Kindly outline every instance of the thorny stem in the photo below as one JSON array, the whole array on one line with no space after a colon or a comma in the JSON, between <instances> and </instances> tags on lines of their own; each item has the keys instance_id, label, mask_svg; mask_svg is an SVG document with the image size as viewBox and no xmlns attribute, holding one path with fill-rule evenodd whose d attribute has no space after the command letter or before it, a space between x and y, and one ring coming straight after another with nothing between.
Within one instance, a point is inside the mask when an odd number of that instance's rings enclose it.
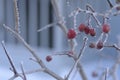
<instances>
[{"instance_id":1,"label":"thorny stem","mask_svg":"<svg viewBox=\"0 0 120 80\"><path fill-rule=\"evenodd\" d=\"M36 59L38 64L43 68L45 69L44 72L47 73L58 80L65 80L63 78L53 72L47 68L43 62L38 56L35 52L27 43L28 42L24 42L26 41L19 35L20 34L14 31L10 28L4 24L3 27L7 30L14 34L17 38L17 39L21 41L26 48L31 52L32 56Z\"/></svg>"}]
</instances>

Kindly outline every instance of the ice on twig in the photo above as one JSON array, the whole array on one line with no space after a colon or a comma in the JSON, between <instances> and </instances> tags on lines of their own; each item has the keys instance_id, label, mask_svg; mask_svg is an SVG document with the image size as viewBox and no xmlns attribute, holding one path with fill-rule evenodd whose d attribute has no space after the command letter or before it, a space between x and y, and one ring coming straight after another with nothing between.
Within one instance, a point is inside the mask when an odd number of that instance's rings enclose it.
<instances>
[{"instance_id":1,"label":"ice on twig","mask_svg":"<svg viewBox=\"0 0 120 80\"><path fill-rule=\"evenodd\" d=\"M38 30L36 31L39 32L40 32L48 28L52 27L58 23L52 23L50 24L49 24Z\"/></svg>"}]
</instances>

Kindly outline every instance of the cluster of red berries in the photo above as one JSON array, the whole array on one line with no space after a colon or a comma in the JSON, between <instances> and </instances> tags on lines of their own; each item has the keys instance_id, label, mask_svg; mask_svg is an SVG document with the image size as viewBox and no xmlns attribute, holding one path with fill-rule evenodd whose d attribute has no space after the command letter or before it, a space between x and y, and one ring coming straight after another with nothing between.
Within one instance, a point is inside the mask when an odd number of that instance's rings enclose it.
<instances>
[{"instance_id":1,"label":"cluster of red berries","mask_svg":"<svg viewBox=\"0 0 120 80\"><path fill-rule=\"evenodd\" d=\"M89 46L91 48L102 49L104 46L103 42L100 40L100 42L99 40L97 44L93 43L90 43ZM103 24L102 27L102 32L106 34L109 33L110 29L110 26L107 24Z\"/></svg>"},{"instance_id":2,"label":"cluster of red berries","mask_svg":"<svg viewBox=\"0 0 120 80\"><path fill-rule=\"evenodd\" d=\"M105 46L104 45L102 41L100 41L96 44L94 43L90 43L89 46L91 48L101 49Z\"/></svg>"},{"instance_id":3,"label":"cluster of red berries","mask_svg":"<svg viewBox=\"0 0 120 80\"><path fill-rule=\"evenodd\" d=\"M85 34L90 34L91 36L95 36L96 34L95 29L94 28L90 28L84 25L85 24L80 24L80 26L78 28L79 31L82 32L83 32L84 30ZM69 29L67 34L67 38L70 39L71 39L75 38L77 34L75 30L73 29Z\"/></svg>"},{"instance_id":4,"label":"cluster of red berries","mask_svg":"<svg viewBox=\"0 0 120 80\"><path fill-rule=\"evenodd\" d=\"M89 33L91 36L95 36L96 34L96 32L94 28L91 28L87 26L84 24L80 24L80 26L78 28L79 31L82 32L83 32L88 35ZM91 48L101 49L105 46L104 45L102 41L98 41L95 45L95 43L90 43L89 46ZM69 29L67 34L67 38L70 39L74 39L77 35L76 31L73 29ZM102 32L106 34L109 33L110 29L110 26L107 24L103 24L102 27ZM46 55L46 61L49 62L52 60L52 56L48 55L47 57Z\"/></svg>"},{"instance_id":5,"label":"cluster of red berries","mask_svg":"<svg viewBox=\"0 0 120 80\"><path fill-rule=\"evenodd\" d=\"M80 24L80 26L78 28L79 31L82 32L83 32L88 35L89 33L91 36L95 36L96 34L96 32L94 28L91 28L87 26L84 24ZM67 38L70 39L71 39L75 38L77 34L75 30L73 29L69 29L67 34ZM103 24L102 27L102 32L107 33L110 31L110 26L107 24Z\"/></svg>"},{"instance_id":6,"label":"cluster of red berries","mask_svg":"<svg viewBox=\"0 0 120 80\"><path fill-rule=\"evenodd\" d=\"M95 29L93 28L91 28L87 26L84 24L80 24L80 27L79 25L78 30L81 32L85 32L85 34L90 34L91 36L95 36L96 34Z\"/></svg>"}]
</instances>

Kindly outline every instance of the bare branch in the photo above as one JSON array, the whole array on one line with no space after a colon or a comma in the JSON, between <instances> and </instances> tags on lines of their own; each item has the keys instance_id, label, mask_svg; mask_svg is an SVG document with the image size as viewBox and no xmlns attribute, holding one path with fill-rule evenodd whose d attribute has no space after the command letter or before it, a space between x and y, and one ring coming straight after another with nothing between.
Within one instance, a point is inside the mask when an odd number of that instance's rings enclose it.
<instances>
[{"instance_id":1,"label":"bare branch","mask_svg":"<svg viewBox=\"0 0 120 80\"><path fill-rule=\"evenodd\" d=\"M52 23L50 24L49 24L38 30L37 32L40 32L46 29L54 26L58 24L59 23Z\"/></svg>"},{"instance_id":2,"label":"bare branch","mask_svg":"<svg viewBox=\"0 0 120 80\"><path fill-rule=\"evenodd\" d=\"M95 11L90 4L87 4L86 7L88 11L89 9L93 12L95 12Z\"/></svg>"},{"instance_id":3,"label":"bare branch","mask_svg":"<svg viewBox=\"0 0 120 80\"><path fill-rule=\"evenodd\" d=\"M111 4L110 0L107 0L108 3L111 9L113 7L112 2Z\"/></svg>"},{"instance_id":4,"label":"bare branch","mask_svg":"<svg viewBox=\"0 0 120 80\"><path fill-rule=\"evenodd\" d=\"M1 43L6 55L8 59L11 66L15 76L16 75L18 74L16 69L10 56L7 51L5 47L4 41L1 42L3 43Z\"/></svg>"},{"instance_id":5,"label":"bare branch","mask_svg":"<svg viewBox=\"0 0 120 80\"><path fill-rule=\"evenodd\" d=\"M84 38L84 42L82 48L81 50L80 48L80 52L78 56L79 61L81 57L83 52L86 47L87 39L87 37Z\"/></svg>"},{"instance_id":6,"label":"bare branch","mask_svg":"<svg viewBox=\"0 0 120 80\"><path fill-rule=\"evenodd\" d=\"M115 44L111 45L104 45L104 47L109 47L114 48L119 51L120 51L120 47L119 47Z\"/></svg>"},{"instance_id":7,"label":"bare branch","mask_svg":"<svg viewBox=\"0 0 120 80\"><path fill-rule=\"evenodd\" d=\"M21 62L21 68L23 75L23 80L27 80L23 67L23 64Z\"/></svg>"},{"instance_id":8,"label":"bare branch","mask_svg":"<svg viewBox=\"0 0 120 80\"><path fill-rule=\"evenodd\" d=\"M109 74L109 69L107 68L106 67L105 74L105 80L107 80L108 72Z\"/></svg>"},{"instance_id":9,"label":"bare branch","mask_svg":"<svg viewBox=\"0 0 120 80\"><path fill-rule=\"evenodd\" d=\"M64 22L61 14L60 13L57 2L56 0L51 0L51 2L53 6L55 12L55 16L56 15L59 27L63 30L64 33L68 33L66 32L68 31L66 25L65 27Z\"/></svg>"},{"instance_id":10,"label":"bare branch","mask_svg":"<svg viewBox=\"0 0 120 80\"><path fill-rule=\"evenodd\" d=\"M44 72L45 69L43 67L42 69L38 69L25 72L23 72L27 75L28 74L32 74L38 72ZM20 74L22 74L21 72Z\"/></svg>"},{"instance_id":11,"label":"bare branch","mask_svg":"<svg viewBox=\"0 0 120 80\"><path fill-rule=\"evenodd\" d=\"M73 58L77 64L77 67L80 74L83 80L88 80L82 66L80 62L80 59L84 50L86 46L87 38L84 38L84 41L82 49L81 49L79 54L78 57L75 55L74 54ZM73 65L73 67L74 67L74 66Z\"/></svg>"},{"instance_id":12,"label":"bare branch","mask_svg":"<svg viewBox=\"0 0 120 80\"><path fill-rule=\"evenodd\" d=\"M22 78L22 76L18 74L17 70L16 69L10 56L7 51L3 40L2 43L1 43L7 57L12 68L13 69L11 69L14 74L9 80L14 80L15 78L20 77Z\"/></svg>"},{"instance_id":13,"label":"bare branch","mask_svg":"<svg viewBox=\"0 0 120 80\"><path fill-rule=\"evenodd\" d=\"M29 50L32 55L36 60L39 65L46 70L43 71L46 73L47 73L58 80L65 80L63 78L53 72L47 68L43 62L35 52L30 46L31 45L27 44L27 42L21 37L19 33L16 32L4 24L3 23L3 27L7 30L15 35L16 38L17 36L17 39L21 41L25 47Z\"/></svg>"},{"instance_id":14,"label":"bare branch","mask_svg":"<svg viewBox=\"0 0 120 80\"><path fill-rule=\"evenodd\" d=\"M15 19L15 31L19 33L20 33L19 26L19 13L18 9L17 0L13 0L14 2L14 7Z\"/></svg>"},{"instance_id":15,"label":"bare branch","mask_svg":"<svg viewBox=\"0 0 120 80\"><path fill-rule=\"evenodd\" d=\"M16 38L21 41L26 48L28 49L38 62L41 66L41 67L45 67L44 63L42 61L35 52L26 42L18 33L14 31L10 28L4 24L3 23L3 27L14 34L16 36L14 37L18 37Z\"/></svg>"}]
</instances>

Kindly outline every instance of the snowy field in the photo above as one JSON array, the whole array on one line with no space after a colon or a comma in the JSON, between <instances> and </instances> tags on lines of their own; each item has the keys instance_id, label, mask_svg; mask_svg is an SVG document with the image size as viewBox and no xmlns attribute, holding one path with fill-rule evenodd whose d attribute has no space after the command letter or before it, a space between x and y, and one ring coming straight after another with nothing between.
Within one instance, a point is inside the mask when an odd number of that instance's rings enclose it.
<instances>
[{"instance_id":1,"label":"snowy field","mask_svg":"<svg viewBox=\"0 0 120 80\"><path fill-rule=\"evenodd\" d=\"M82 63L84 67L83 67L89 78L89 80L100 80L96 77L97 78L94 78L91 76L93 71L97 71L98 75L101 74L102 70L103 71L105 70L100 68L106 68L106 67L110 68L114 61L115 57L108 56L108 58L104 57L100 58L100 55L97 53L95 54L89 51L89 49L86 51L85 50L85 56L84 54L81 62ZM7 50L12 58L16 68L17 68L18 72L21 72L20 67L20 62L23 62L23 66L25 70L25 71L29 71L33 69L34 71L34 69L38 69L39 68L39 64L38 66L34 61L28 59L33 57L31 55L29 52L24 46L20 45L6 45ZM45 61L45 56L52 53L53 51L53 50L41 48L36 48L34 47L36 52L41 58L49 68L58 74L64 77L68 72L72 65L72 59L71 59L66 56L57 56L53 57L53 61L49 62L49 63ZM10 65L6 56L2 47L0 45L0 55L1 53L0 58L0 80L7 80L14 74L9 70L10 66ZM27 75L27 79L30 80L56 80L46 74L45 74L41 72L37 72L39 73L35 73L33 74ZM79 80L81 79L78 74L78 72L77 74L75 69L73 72L73 73L70 78L72 78L69 80ZM120 75L120 67L119 69L118 74L119 75ZM108 78L107 80L113 80L113 79ZM16 78L18 79L14 79L17 80L21 80L20 78ZM87 54L86 56L86 53L87 52L90 52L88 53ZM120 76L119 76L119 80L120 78Z\"/></svg>"}]
</instances>

